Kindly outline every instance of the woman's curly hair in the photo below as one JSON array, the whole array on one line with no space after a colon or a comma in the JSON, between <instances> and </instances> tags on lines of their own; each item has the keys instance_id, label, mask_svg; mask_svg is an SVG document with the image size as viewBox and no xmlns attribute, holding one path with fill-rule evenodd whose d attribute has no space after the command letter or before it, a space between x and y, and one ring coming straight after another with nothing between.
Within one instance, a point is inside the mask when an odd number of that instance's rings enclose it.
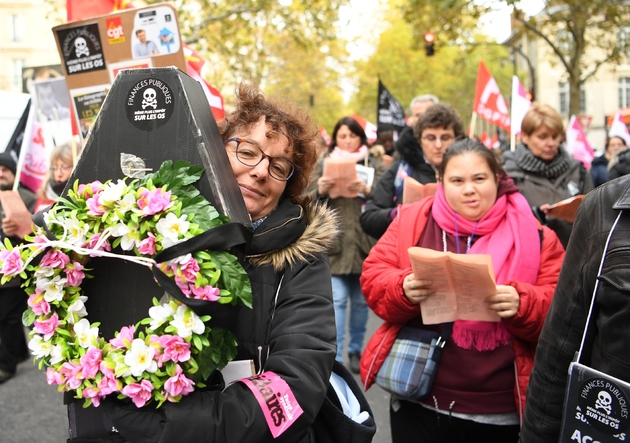
<instances>
[{"instance_id":1,"label":"woman's curly hair","mask_svg":"<svg viewBox=\"0 0 630 443\"><path fill-rule=\"evenodd\" d=\"M269 125L271 131L267 133L267 137L272 138L280 134L286 136L289 142L287 153L293 155L292 161L296 167L294 173L288 181L283 196L299 204L304 204L309 201L303 194L309 183L310 178L317 163L318 131L311 116L303 109L299 105L279 97L265 97L257 85L247 82L243 82L237 87L236 94L237 100L236 109L217 124L224 142L239 133L247 132L256 124L262 120Z\"/></svg>"}]
</instances>

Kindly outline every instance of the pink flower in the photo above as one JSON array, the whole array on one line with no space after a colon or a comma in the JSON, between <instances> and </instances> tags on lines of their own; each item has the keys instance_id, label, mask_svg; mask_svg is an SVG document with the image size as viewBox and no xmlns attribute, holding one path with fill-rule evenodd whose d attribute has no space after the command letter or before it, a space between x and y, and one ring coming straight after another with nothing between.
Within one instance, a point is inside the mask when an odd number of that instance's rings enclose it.
<instances>
[{"instance_id":1,"label":"pink flower","mask_svg":"<svg viewBox=\"0 0 630 443\"><path fill-rule=\"evenodd\" d=\"M100 199L100 194L96 194L86 200L86 204L89 209L87 213L89 215L98 216L102 215L106 212L106 208L101 204Z\"/></svg>"},{"instance_id":2,"label":"pink flower","mask_svg":"<svg viewBox=\"0 0 630 443\"><path fill-rule=\"evenodd\" d=\"M97 407L100 405L100 399L105 397L106 394L103 394L98 387L88 387L83 390L82 394L83 398L89 398L91 399L94 406Z\"/></svg>"},{"instance_id":3,"label":"pink flower","mask_svg":"<svg viewBox=\"0 0 630 443\"><path fill-rule=\"evenodd\" d=\"M160 188L150 191L144 187L139 189L139 198L137 202L138 207L142 210L143 217L153 215L159 212L162 212L172 206L173 202L170 201L171 191L163 192L162 188Z\"/></svg>"},{"instance_id":4,"label":"pink flower","mask_svg":"<svg viewBox=\"0 0 630 443\"><path fill-rule=\"evenodd\" d=\"M33 243L36 244L44 244L49 242L50 240L47 239L45 235L38 235L33 238Z\"/></svg>"},{"instance_id":5,"label":"pink flower","mask_svg":"<svg viewBox=\"0 0 630 443\"><path fill-rule=\"evenodd\" d=\"M220 288L215 288L209 285L201 287L198 287L194 285L190 285L190 288L194 296L194 298L213 302L219 299Z\"/></svg>"},{"instance_id":6,"label":"pink flower","mask_svg":"<svg viewBox=\"0 0 630 443\"><path fill-rule=\"evenodd\" d=\"M102 183L98 180L86 185L81 183L78 187L78 192L83 198L87 198L93 195L102 191L103 187Z\"/></svg>"},{"instance_id":7,"label":"pink flower","mask_svg":"<svg viewBox=\"0 0 630 443\"><path fill-rule=\"evenodd\" d=\"M186 296L190 296L191 292L191 291L187 282L182 280L179 275L175 275L175 281L177 285L182 291Z\"/></svg>"},{"instance_id":8,"label":"pink flower","mask_svg":"<svg viewBox=\"0 0 630 443\"><path fill-rule=\"evenodd\" d=\"M194 391L193 385L196 384L191 380L185 377L181 368L179 365L176 365L176 374L167 380L164 385L165 392L170 402L171 401L175 401L175 397L177 397L180 395L186 395Z\"/></svg>"},{"instance_id":9,"label":"pink flower","mask_svg":"<svg viewBox=\"0 0 630 443\"><path fill-rule=\"evenodd\" d=\"M57 250L52 249L47 252L42 259L39 266L45 267L62 268L70 262L70 258L64 252Z\"/></svg>"},{"instance_id":10,"label":"pink flower","mask_svg":"<svg viewBox=\"0 0 630 443\"><path fill-rule=\"evenodd\" d=\"M49 340L54 333L59 323L58 313L57 315L56 311L52 316L44 320L36 320L34 323L34 330L38 333L44 335L44 340Z\"/></svg>"},{"instance_id":11,"label":"pink flower","mask_svg":"<svg viewBox=\"0 0 630 443\"><path fill-rule=\"evenodd\" d=\"M97 233L92 235L87 243L85 243L84 247L88 249L96 249L96 246L100 238L100 233ZM111 247L107 241L106 241L100 246L99 250L111 251ZM95 252L90 254L90 257L96 257L100 256L99 254Z\"/></svg>"},{"instance_id":12,"label":"pink flower","mask_svg":"<svg viewBox=\"0 0 630 443\"><path fill-rule=\"evenodd\" d=\"M23 269L24 264L17 249L13 249L4 257L0 256L0 260L3 260L1 269L0 270L1 273L6 276L11 276L19 274Z\"/></svg>"},{"instance_id":13,"label":"pink flower","mask_svg":"<svg viewBox=\"0 0 630 443\"><path fill-rule=\"evenodd\" d=\"M190 350L190 344L186 342L179 336L164 335L159 338L160 343L164 350L159 362L165 362L170 360L174 362L181 362L188 361L191 355Z\"/></svg>"},{"instance_id":14,"label":"pink flower","mask_svg":"<svg viewBox=\"0 0 630 443\"><path fill-rule=\"evenodd\" d=\"M138 250L140 254L147 255L155 255L155 236L152 232L148 232L148 237L141 241L138 246Z\"/></svg>"},{"instance_id":15,"label":"pink flower","mask_svg":"<svg viewBox=\"0 0 630 443\"><path fill-rule=\"evenodd\" d=\"M49 303L44 300L43 292L39 290L37 292L29 296L29 298L27 302L29 307L31 307L36 316L47 315L50 313L50 307Z\"/></svg>"},{"instance_id":16,"label":"pink flower","mask_svg":"<svg viewBox=\"0 0 630 443\"><path fill-rule=\"evenodd\" d=\"M64 383L65 380L61 373L57 371L53 368L52 367L48 367L46 371L46 379L48 384L51 385L55 384L59 385L63 383Z\"/></svg>"},{"instance_id":17,"label":"pink flower","mask_svg":"<svg viewBox=\"0 0 630 443\"><path fill-rule=\"evenodd\" d=\"M110 394L119 390L119 382L114 375L113 371L109 370L108 374L104 372L104 376L98 384L98 388L100 389L102 395L105 396Z\"/></svg>"},{"instance_id":18,"label":"pink flower","mask_svg":"<svg viewBox=\"0 0 630 443\"><path fill-rule=\"evenodd\" d=\"M145 403L151 399L151 393L153 389L153 386L150 381L145 379L140 383L132 383L124 387L121 392L128 397L131 398L135 405L139 408L145 405Z\"/></svg>"},{"instance_id":19,"label":"pink flower","mask_svg":"<svg viewBox=\"0 0 630 443\"><path fill-rule=\"evenodd\" d=\"M186 281L190 282L195 281L196 277L196 273L200 270L199 265L195 258L190 257L185 263L181 263L179 266L180 271Z\"/></svg>"},{"instance_id":20,"label":"pink flower","mask_svg":"<svg viewBox=\"0 0 630 443\"><path fill-rule=\"evenodd\" d=\"M83 271L84 267L80 262L74 261L69 265L65 269L66 276L67 282L67 286L77 287L81 285L82 281L85 277L85 273Z\"/></svg>"},{"instance_id":21,"label":"pink flower","mask_svg":"<svg viewBox=\"0 0 630 443\"><path fill-rule=\"evenodd\" d=\"M60 370L61 375L65 378L67 386L71 389L77 389L81 385L83 378L80 365L70 362L65 362Z\"/></svg>"},{"instance_id":22,"label":"pink flower","mask_svg":"<svg viewBox=\"0 0 630 443\"><path fill-rule=\"evenodd\" d=\"M125 348L126 349L130 349L131 343L134 339L135 325L127 326L122 327L114 339L110 339L109 343L116 348L121 349ZM125 345L124 341L127 341L127 345Z\"/></svg>"},{"instance_id":23,"label":"pink flower","mask_svg":"<svg viewBox=\"0 0 630 443\"><path fill-rule=\"evenodd\" d=\"M94 378L99 370L100 363L102 359L102 351L99 349L91 346L86 353L86 354L81 357L80 362L82 369L83 378L86 379Z\"/></svg>"}]
</instances>

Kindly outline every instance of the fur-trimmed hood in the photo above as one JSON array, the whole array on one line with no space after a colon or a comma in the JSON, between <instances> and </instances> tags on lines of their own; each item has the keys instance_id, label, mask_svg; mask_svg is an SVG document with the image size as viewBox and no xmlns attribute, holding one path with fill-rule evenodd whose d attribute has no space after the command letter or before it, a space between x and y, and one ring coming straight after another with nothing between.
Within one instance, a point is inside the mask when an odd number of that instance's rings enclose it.
<instances>
[{"instance_id":1,"label":"fur-trimmed hood","mask_svg":"<svg viewBox=\"0 0 630 443\"><path fill-rule=\"evenodd\" d=\"M319 254L328 252L339 237L339 225L336 212L327 207L324 203L317 202L311 203L303 207L293 203L288 200L284 200L255 231L247 258L252 265L256 266L271 265L277 272L301 262L305 262Z\"/></svg>"}]
</instances>

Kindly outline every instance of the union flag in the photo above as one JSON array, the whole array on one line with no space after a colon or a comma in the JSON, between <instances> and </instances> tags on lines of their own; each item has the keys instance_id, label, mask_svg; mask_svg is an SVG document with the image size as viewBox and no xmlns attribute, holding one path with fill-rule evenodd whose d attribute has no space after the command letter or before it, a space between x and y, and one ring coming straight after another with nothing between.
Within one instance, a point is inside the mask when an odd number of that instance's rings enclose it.
<instances>
[{"instance_id":1,"label":"union flag","mask_svg":"<svg viewBox=\"0 0 630 443\"><path fill-rule=\"evenodd\" d=\"M133 8L131 0L66 0L67 20L69 22L81 20L108 14L114 11Z\"/></svg>"}]
</instances>

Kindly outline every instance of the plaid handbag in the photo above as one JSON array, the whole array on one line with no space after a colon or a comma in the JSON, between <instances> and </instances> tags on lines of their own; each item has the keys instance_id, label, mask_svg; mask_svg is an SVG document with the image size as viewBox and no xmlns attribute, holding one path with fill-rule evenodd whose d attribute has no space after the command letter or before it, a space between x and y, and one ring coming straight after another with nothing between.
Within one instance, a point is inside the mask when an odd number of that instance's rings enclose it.
<instances>
[{"instance_id":1,"label":"plaid handbag","mask_svg":"<svg viewBox=\"0 0 630 443\"><path fill-rule=\"evenodd\" d=\"M452 331L453 323L446 323L441 334L436 332L407 326L403 327L399 332L390 351L376 375L375 381L381 388L402 399L414 401L422 400L430 391L443 348Z\"/></svg>"}]
</instances>

